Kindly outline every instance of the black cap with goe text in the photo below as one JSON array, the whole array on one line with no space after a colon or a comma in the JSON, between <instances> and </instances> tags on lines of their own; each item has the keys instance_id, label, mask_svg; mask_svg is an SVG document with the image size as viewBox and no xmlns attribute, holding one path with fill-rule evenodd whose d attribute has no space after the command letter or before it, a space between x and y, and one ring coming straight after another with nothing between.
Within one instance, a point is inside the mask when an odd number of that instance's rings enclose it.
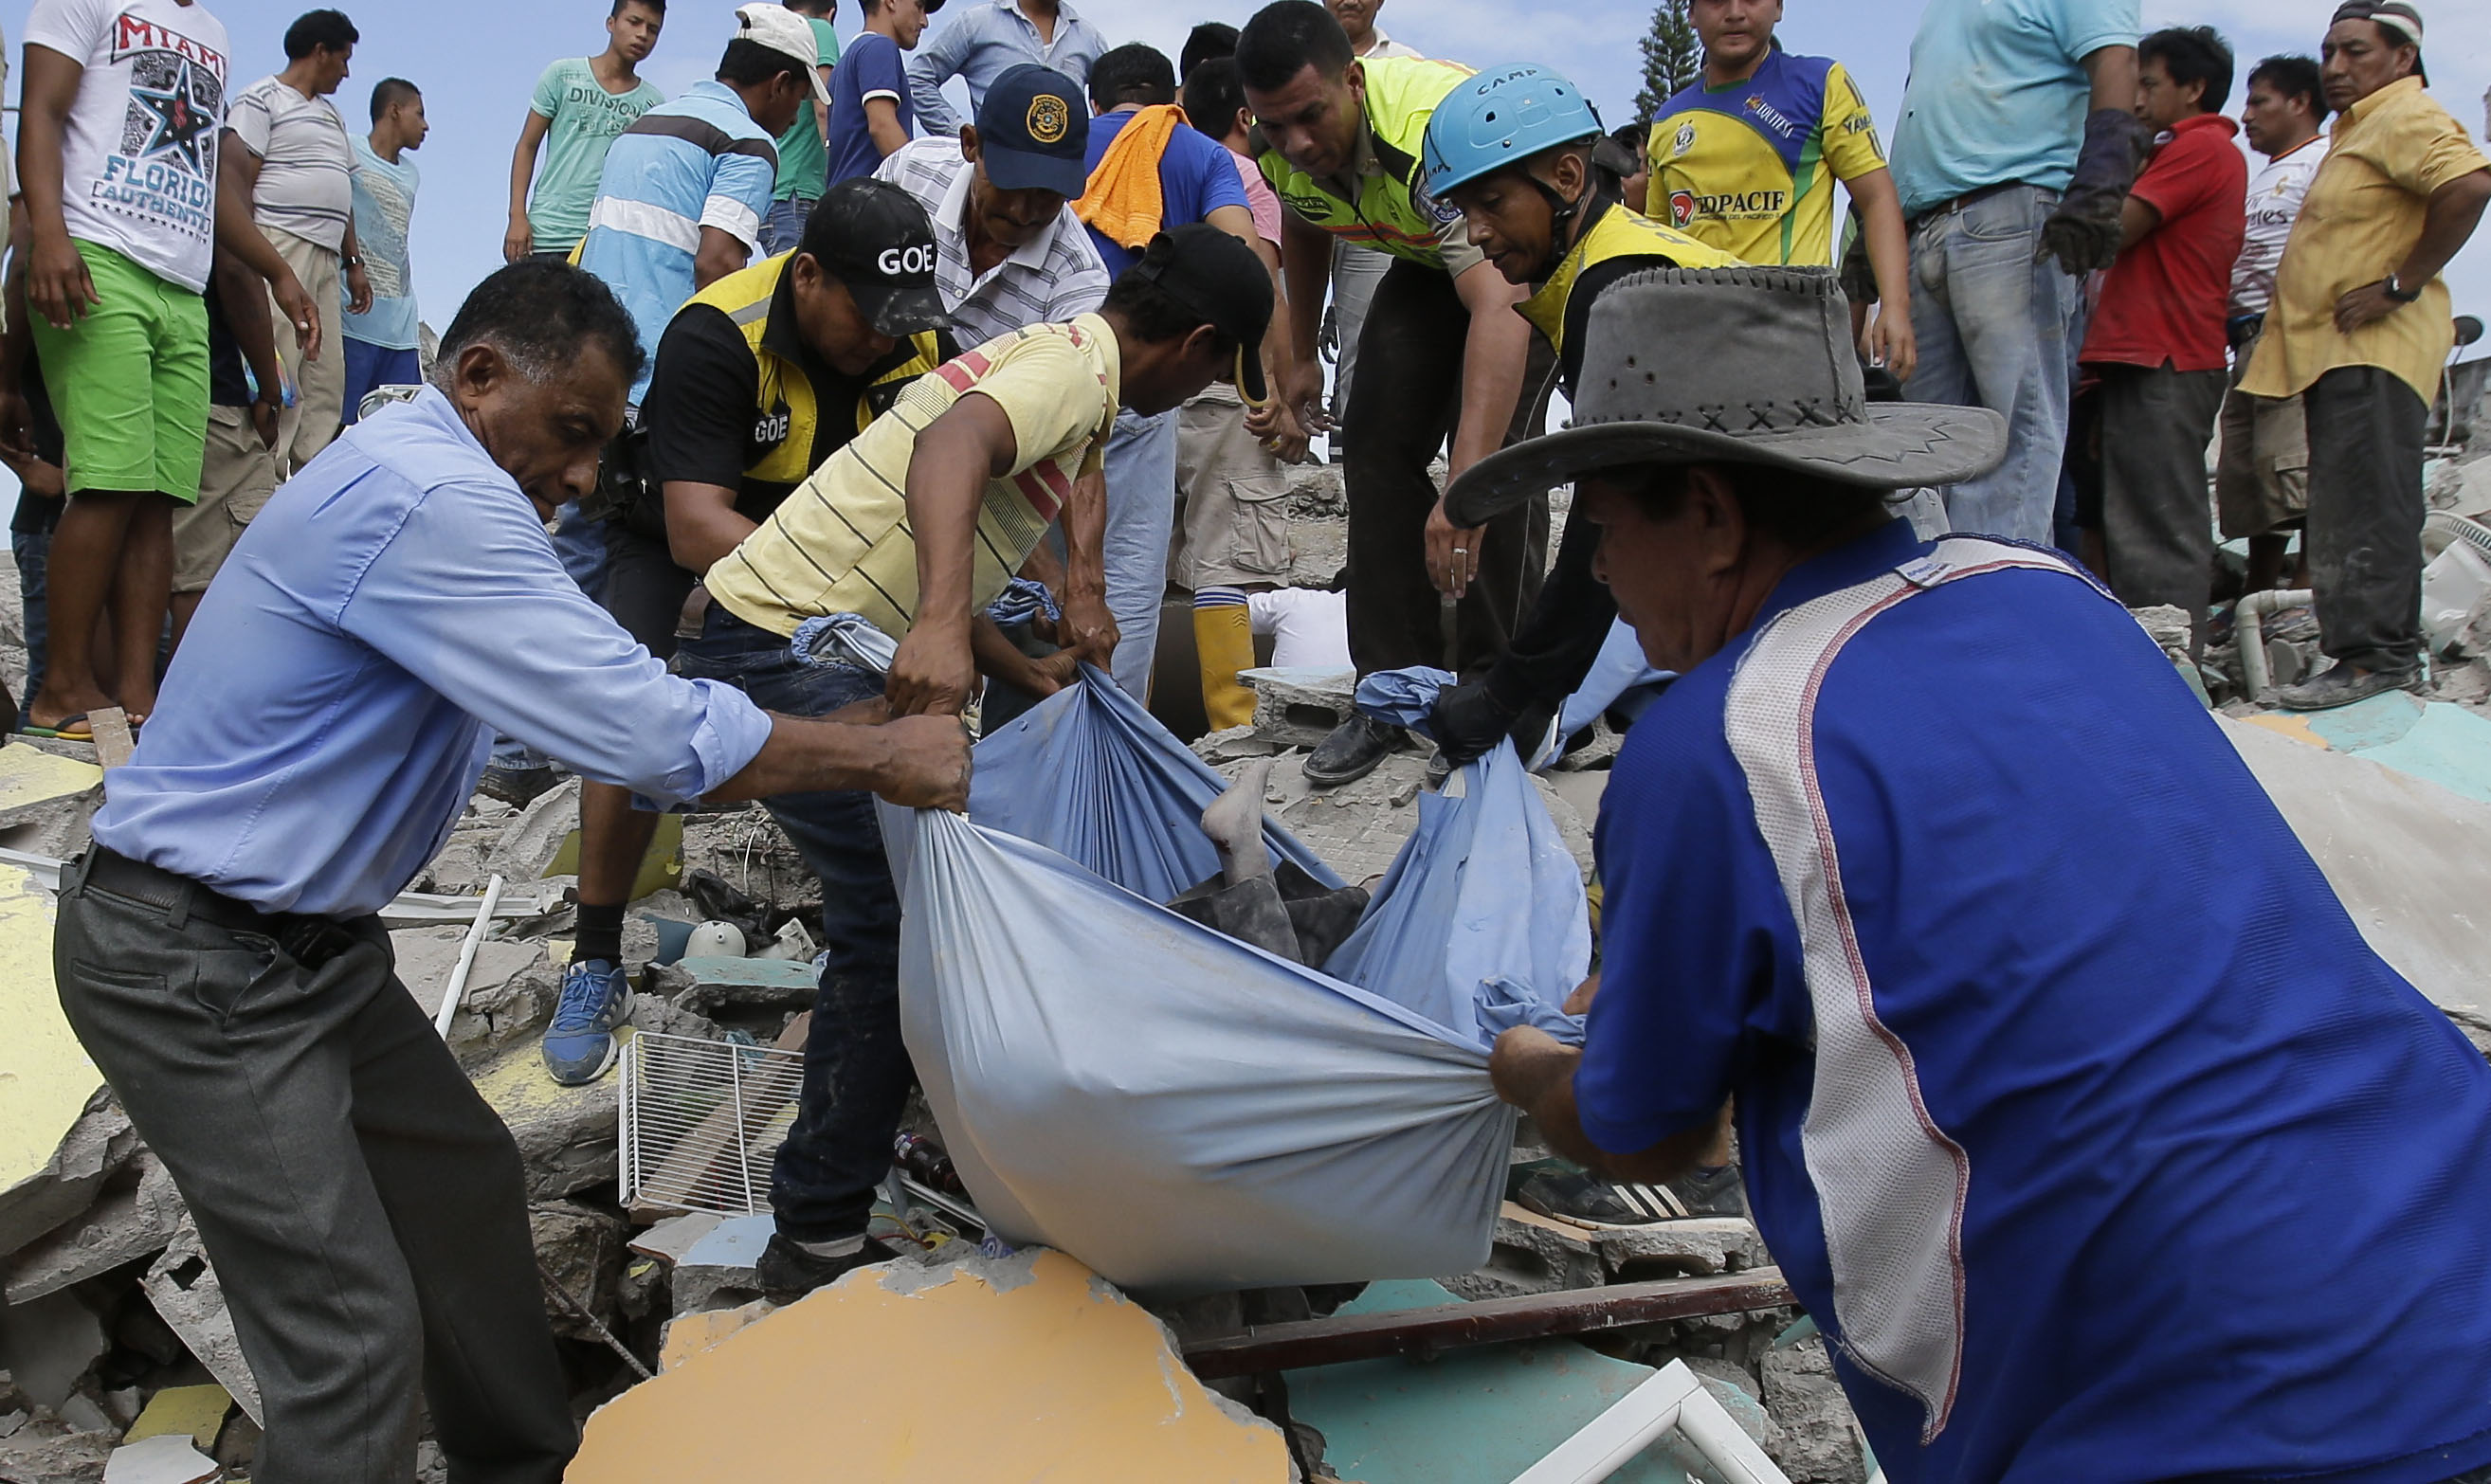
<instances>
[{"instance_id":1,"label":"black cap with goe text","mask_svg":"<svg viewBox=\"0 0 2491 1484\"><path fill-rule=\"evenodd\" d=\"M1254 251L1234 235L1205 222L1176 226L1155 236L1126 274L1151 283L1226 335L1240 342L1236 381L1242 396L1257 405L1269 399L1259 353L1275 303L1269 271Z\"/></svg>"},{"instance_id":2,"label":"black cap with goe text","mask_svg":"<svg viewBox=\"0 0 2491 1484\"><path fill-rule=\"evenodd\" d=\"M899 337L951 326L952 320L944 309L936 282L936 239L925 210L900 186L869 177L856 177L832 187L810 213L797 250L815 258L847 288L860 312L882 334Z\"/></svg>"}]
</instances>

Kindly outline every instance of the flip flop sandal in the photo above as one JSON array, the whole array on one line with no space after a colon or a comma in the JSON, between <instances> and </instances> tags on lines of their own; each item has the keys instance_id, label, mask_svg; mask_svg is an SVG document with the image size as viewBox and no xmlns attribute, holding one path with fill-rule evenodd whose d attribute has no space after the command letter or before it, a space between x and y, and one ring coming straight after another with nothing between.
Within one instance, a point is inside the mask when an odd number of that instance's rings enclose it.
<instances>
[{"instance_id":1,"label":"flip flop sandal","mask_svg":"<svg viewBox=\"0 0 2491 1484\"><path fill-rule=\"evenodd\" d=\"M66 717L55 726L47 727L31 723L21 729L22 734L34 738L92 742L93 733L85 713L78 713Z\"/></svg>"}]
</instances>

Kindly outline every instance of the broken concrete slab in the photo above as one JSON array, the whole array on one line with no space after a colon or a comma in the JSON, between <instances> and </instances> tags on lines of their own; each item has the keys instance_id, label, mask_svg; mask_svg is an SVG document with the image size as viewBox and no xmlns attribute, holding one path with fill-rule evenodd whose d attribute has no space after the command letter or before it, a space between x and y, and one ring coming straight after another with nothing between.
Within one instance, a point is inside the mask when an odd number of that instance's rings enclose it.
<instances>
[{"instance_id":1,"label":"broken concrete slab","mask_svg":"<svg viewBox=\"0 0 2491 1484\"><path fill-rule=\"evenodd\" d=\"M100 1319L72 1294L59 1293L0 1310L0 1371L6 1372L14 1388L29 1402L57 1412L71 1400L78 1382L108 1348Z\"/></svg>"},{"instance_id":2,"label":"broken concrete slab","mask_svg":"<svg viewBox=\"0 0 2491 1484\"><path fill-rule=\"evenodd\" d=\"M689 1250L726 1218L715 1212L690 1212L665 1218L633 1237L629 1243L630 1250L678 1266Z\"/></svg>"},{"instance_id":3,"label":"broken concrete slab","mask_svg":"<svg viewBox=\"0 0 2491 1484\"><path fill-rule=\"evenodd\" d=\"M2491 925L2491 807L2360 756L2323 747L2290 727L2217 717L2224 731L2319 866L2370 946L2440 1007L2491 1028L2491 982L2481 972L2482 945Z\"/></svg>"},{"instance_id":4,"label":"broken concrete slab","mask_svg":"<svg viewBox=\"0 0 2491 1484\"><path fill-rule=\"evenodd\" d=\"M1085 1478L1281 1484L1291 1473L1280 1432L1208 1390L1182 1366L1160 1324L1076 1261L1047 1249L1026 1249L1010 1257L907 1261L863 1268L694 1353L595 1412L567 1477L573 1484L636 1484L708 1477L775 1484L821 1478L826 1458L854 1478ZM733 1416L800 1417L802 1426L738 1428L722 1424Z\"/></svg>"},{"instance_id":5,"label":"broken concrete slab","mask_svg":"<svg viewBox=\"0 0 2491 1484\"><path fill-rule=\"evenodd\" d=\"M2242 719L2332 750L2356 755L2480 802L2491 802L2491 720L2465 707L2446 702L2427 702L2408 692L2392 691L2336 710L2308 713L2264 713Z\"/></svg>"},{"instance_id":6,"label":"broken concrete slab","mask_svg":"<svg viewBox=\"0 0 2491 1484\"><path fill-rule=\"evenodd\" d=\"M616 1137L620 1112L615 1082L606 1079L578 1088L557 1085L545 1071L541 1051L533 1041L523 1041L501 1050L472 1075L476 1088L507 1124L522 1156L531 1201L554 1201L616 1178L619 1164Z\"/></svg>"},{"instance_id":7,"label":"broken concrete slab","mask_svg":"<svg viewBox=\"0 0 2491 1484\"><path fill-rule=\"evenodd\" d=\"M602 1323L612 1324L616 1317L627 1228L621 1218L568 1201L534 1204L529 1210L532 1240L542 1266L554 1282ZM547 1295L546 1307L557 1333L580 1339L600 1338L570 1306Z\"/></svg>"},{"instance_id":8,"label":"broken concrete slab","mask_svg":"<svg viewBox=\"0 0 2491 1484\"><path fill-rule=\"evenodd\" d=\"M509 882L532 882L553 873L551 868L567 841L579 829L581 782L576 777L566 779L501 822L501 829L485 861L486 872L502 874Z\"/></svg>"},{"instance_id":9,"label":"broken concrete slab","mask_svg":"<svg viewBox=\"0 0 2491 1484\"><path fill-rule=\"evenodd\" d=\"M62 858L82 851L89 837L88 823L103 799L103 769L92 762L59 755L12 739L0 748L0 829L14 848Z\"/></svg>"},{"instance_id":10,"label":"broken concrete slab","mask_svg":"<svg viewBox=\"0 0 2491 1484\"><path fill-rule=\"evenodd\" d=\"M460 1059L471 1063L519 1040L532 1038L550 1018L560 991L562 969L551 961L545 941L487 938L481 942L447 1039ZM399 977L428 1017L434 1014L458 959L468 928L446 926L399 929L391 933Z\"/></svg>"},{"instance_id":11,"label":"broken concrete slab","mask_svg":"<svg viewBox=\"0 0 2491 1484\"><path fill-rule=\"evenodd\" d=\"M775 1229L775 1216L765 1212L723 1219L688 1247L672 1273L672 1294L677 1315L741 1305L758 1295L761 1290L754 1268Z\"/></svg>"},{"instance_id":12,"label":"broken concrete slab","mask_svg":"<svg viewBox=\"0 0 2491 1484\"><path fill-rule=\"evenodd\" d=\"M199 1242L195 1229L187 1217L164 1252L151 1267L141 1285L152 1307L255 1424L263 1420L258 1389L243 1353L216 1273Z\"/></svg>"},{"instance_id":13,"label":"broken concrete slab","mask_svg":"<svg viewBox=\"0 0 2491 1484\"><path fill-rule=\"evenodd\" d=\"M1761 1362L1764 1405L1780 1427L1781 1438L1766 1444L1770 1456L1795 1484L1861 1484L1866 1475L1856 1418L1832 1367L1824 1340L1812 1323L1803 1323L1764 1353Z\"/></svg>"},{"instance_id":14,"label":"broken concrete slab","mask_svg":"<svg viewBox=\"0 0 2491 1484\"><path fill-rule=\"evenodd\" d=\"M125 1160L136 1143L126 1120L102 1092L103 1078L75 1037L59 1004L52 975L53 898L26 868L0 863L0 1257L14 1252L87 1208L105 1178Z\"/></svg>"},{"instance_id":15,"label":"broken concrete slab","mask_svg":"<svg viewBox=\"0 0 2491 1484\"><path fill-rule=\"evenodd\" d=\"M746 957L686 956L669 965L652 965L646 976L650 991L667 998L680 1007L710 1015L722 1008L794 1009L809 1007L816 998L818 975L809 961Z\"/></svg>"},{"instance_id":16,"label":"broken concrete slab","mask_svg":"<svg viewBox=\"0 0 2491 1484\"><path fill-rule=\"evenodd\" d=\"M213 1383L164 1387L153 1396L124 1437L124 1442L134 1442L160 1436L184 1436L202 1448L213 1447L233 1406L232 1399L220 1384Z\"/></svg>"},{"instance_id":17,"label":"broken concrete slab","mask_svg":"<svg viewBox=\"0 0 2491 1484\"><path fill-rule=\"evenodd\" d=\"M668 1321L661 1333L659 1363L660 1373L674 1369L690 1356L710 1349L780 1307L762 1297L734 1308L713 1309L682 1314Z\"/></svg>"},{"instance_id":18,"label":"broken concrete slab","mask_svg":"<svg viewBox=\"0 0 2491 1484\"><path fill-rule=\"evenodd\" d=\"M61 1484L101 1479L108 1458L118 1441L111 1431L81 1431L58 1420L35 1419L0 1439L0 1479L22 1480L29 1484Z\"/></svg>"},{"instance_id":19,"label":"broken concrete slab","mask_svg":"<svg viewBox=\"0 0 2491 1484\"><path fill-rule=\"evenodd\" d=\"M140 1146L136 1132L107 1090L98 1087L66 1133L59 1137L50 1158L25 1177L0 1188L0 1255L14 1254L89 1208L105 1182L127 1163ZM0 1076L0 1108L6 1108L12 1092L24 1090L12 1079ZM9 1127L0 1114L0 1148L12 1143L18 1130ZM14 1049L0 1055L34 1060L28 1053ZM10 1019L7 1005L0 1003L0 1026ZM0 966L0 983L4 983L10 971Z\"/></svg>"},{"instance_id":20,"label":"broken concrete slab","mask_svg":"<svg viewBox=\"0 0 2491 1484\"><path fill-rule=\"evenodd\" d=\"M219 1475L219 1466L213 1459L199 1452L187 1436L163 1435L115 1448L106 1462L103 1484L205 1484Z\"/></svg>"},{"instance_id":21,"label":"broken concrete slab","mask_svg":"<svg viewBox=\"0 0 2491 1484\"><path fill-rule=\"evenodd\" d=\"M186 1210L166 1170L143 1148L104 1189L100 1200L83 1214L22 1249L8 1265L5 1292L9 1303L24 1303L161 1251L176 1234Z\"/></svg>"},{"instance_id":22,"label":"broken concrete slab","mask_svg":"<svg viewBox=\"0 0 2491 1484\"><path fill-rule=\"evenodd\" d=\"M1256 705L1253 724L1256 734L1281 746L1313 747L1353 713L1357 676L1355 671L1265 667L1238 672L1238 680L1255 691Z\"/></svg>"}]
</instances>

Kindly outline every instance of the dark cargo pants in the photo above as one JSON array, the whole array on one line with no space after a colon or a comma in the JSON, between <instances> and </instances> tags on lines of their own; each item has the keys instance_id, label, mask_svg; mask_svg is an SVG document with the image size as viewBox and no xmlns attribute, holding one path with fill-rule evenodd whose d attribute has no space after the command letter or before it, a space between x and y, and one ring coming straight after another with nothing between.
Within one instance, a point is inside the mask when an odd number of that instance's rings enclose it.
<instances>
[{"instance_id":1,"label":"dark cargo pants","mask_svg":"<svg viewBox=\"0 0 2491 1484\"><path fill-rule=\"evenodd\" d=\"M2419 664L2424 644L2419 618L2423 561L2419 535L2426 511L2423 483L2423 440L2428 409L2408 384L2388 369L2354 365L2328 371L2302 393L2309 446L2309 506L2304 534L2322 651L2338 661L2373 671L2402 671Z\"/></svg>"},{"instance_id":2,"label":"dark cargo pants","mask_svg":"<svg viewBox=\"0 0 2491 1484\"><path fill-rule=\"evenodd\" d=\"M1347 620L1351 655L1359 673L1447 663L1439 596L1425 570L1424 526L1439 495L1428 470L1458 420L1469 314L1446 271L1396 260L1379 283L1366 312L1343 428L1344 486L1348 510ZM1501 516L1486 528L1476 575L1458 608L1458 671L1475 680L1503 653L1523 613L1535 602L1545 567L1549 519L1544 496ZM1533 333L1522 393L1503 442L1509 444L1537 429L1554 358L1545 338Z\"/></svg>"}]
</instances>

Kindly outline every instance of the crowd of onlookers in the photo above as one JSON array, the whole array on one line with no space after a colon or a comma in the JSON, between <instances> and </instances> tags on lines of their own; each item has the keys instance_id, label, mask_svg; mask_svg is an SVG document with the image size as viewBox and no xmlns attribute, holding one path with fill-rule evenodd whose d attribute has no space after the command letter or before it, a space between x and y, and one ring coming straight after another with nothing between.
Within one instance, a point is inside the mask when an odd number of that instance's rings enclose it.
<instances>
[{"instance_id":1,"label":"crowd of onlookers","mask_svg":"<svg viewBox=\"0 0 2491 1484\"><path fill-rule=\"evenodd\" d=\"M2175 603L2217 637L2215 539L2247 542L2246 588L2307 587L2330 669L2280 695L2291 706L2334 705L2418 681L2422 429L2451 336L2441 266L2464 244L2491 191L2481 154L2426 90L2422 17L2401 0L2350 0L2318 38L2318 56L2273 55L2245 70L2211 27L2138 33L2135 0L1929 0L1889 155L1867 100L1840 63L1784 50L1773 0L1695 0L1705 71L1649 119L1618 127L1609 162L1630 206L1745 263L1842 268L1871 388L1915 400L1987 405L2009 418L2013 449L1997 473L1938 492L1950 525L2078 550L2128 604ZM1084 151L1005 119L987 160L1061 154L1060 179L1001 189L978 149L989 95L1029 67L1070 80L1103 119L1178 102L1205 152L1192 218L1237 208L1286 294L1279 416L1255 420L1216 390L1180 418L1121 420L1108 458L1110 482L1175 492L1120 527L1119 680L1146 690L1162 596L1195 599L1205 710L1216 724L1242 715L1240 620L1286 568L1280 469L1323 430L1352 465L1351 649L1362 669L1492 658L1536 594L1537 538L1488 534L1443 649L1433 601L1447 558L1425 464L1447 451L1457 472L1538 415L1547 372L1508 294L1453 228L1434 262L1414 264L1389 220L1346 236L1255 166L1281 133L1226 24L1197 26L1180 62L1110 40L1054 0L863 0L862 29L841 42L835 0L746 6L716 77L668 102L639 72L666 25L665 0L615 0L601 51L544 69L513 149L504 254L574 260L613 285L654 351L675 308L731 270L797 248L815 205L842 182L876 176L916 195L961 259L946 288L961 344L1094 306L1128 252L1099 232ZM280 71L234 88L223 27L193 0L41 0L28 23L0 391L0 451L25 487L13 524L32 660L18 723L72 738L106 704L144 723L161 662L235 538L278 482L354 422L367 393L422 379L407 243L427 123L419 88L393 76L370 88L367 131L336 106L359 36L346 15L313 10L288 27ZM1403 170L1441 81L1386 67L1419 57L1376 24L1383 0L1329 0L1362 65L1374 153L1343 173ZM601 523L573 508L556 531L568 569L596 593L607 560ZM1355 722L1321 770L1353 777L1390 743ZM538 761L507 747L495 775L524 795ZM944 87L962 78L979 117L957 118ZM2212 509L2202 469L2220 426ZM1329 392L1312 349L1334 349Z\"/></svg>"}]
</instances>

